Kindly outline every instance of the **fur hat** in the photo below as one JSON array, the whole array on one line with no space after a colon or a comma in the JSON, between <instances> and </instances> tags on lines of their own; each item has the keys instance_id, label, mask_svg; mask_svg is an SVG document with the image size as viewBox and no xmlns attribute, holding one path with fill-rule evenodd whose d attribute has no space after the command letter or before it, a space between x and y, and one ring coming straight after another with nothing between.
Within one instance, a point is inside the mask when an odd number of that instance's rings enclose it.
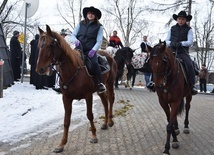
<instances>
[{"instance_id":1,"label":"fur hat","mask_svg":"<svg viewBox=\"0 0 214 155\"><path fill-rule=\"evenodd\" d=\"M190 21L192 19L192 15L187 15L185 11L181 11L177 14L179 15L173 14L173 19L177 21L178 16L179 17L183 17L187 19L187 21Z\"/></svg>"},{"instance_id":2,"label":"fur hat","mask_svg":"<svg viewBox=\"0 0 214 155\"><path fill-rule=\"evenodd\" d=\"M16 31L13 32L13 36L14 36L20 33L19 32L19 31L14 30Z\"/></svg>"},{"instance_id":3,"label":"fur hat","mask_svg":"<svg viewBox=\"0 0 214 155\"><path fill-rule=\"evenodd\" d=\"M90 7L85 7L83 10L83 15L85 19L87 16L87 14L89 11L94 13L97 18L100 19L102 15L101 11L98 9L92 6Z\"/></svg>"}]
</instances>

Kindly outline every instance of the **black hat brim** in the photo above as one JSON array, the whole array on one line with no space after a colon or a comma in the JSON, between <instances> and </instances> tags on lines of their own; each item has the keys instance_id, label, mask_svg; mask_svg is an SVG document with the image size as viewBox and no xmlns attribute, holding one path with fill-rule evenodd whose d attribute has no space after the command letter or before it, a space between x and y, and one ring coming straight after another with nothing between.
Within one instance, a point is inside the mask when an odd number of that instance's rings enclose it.
<instances>
[{"instance_id":1,"label":"black hat brim","mask_svg":"<svg viewBox=\"0 0 214 155\"><path fill-rule=\"evenodd\" d=\"M193 18L192 17L191 15L185 16L179 16L175 14L173 14L173 19L177 21L178 16L179 17L183 17L187 19L187 21L189 21Z\"/></svg>"},{"instance_id":2,"label":"black hat brim","mask_svg":"<svg viewBox=\"0 0 214 155\"><path fill-rule=\"evenodd\" d=\"M98 19L100 19L102 15L101 11L99 9L92 7L85 7L83 10L83 15L85 19L87 17L87 13L90 11L94 13Z\"/></svg>"}]
</instances>

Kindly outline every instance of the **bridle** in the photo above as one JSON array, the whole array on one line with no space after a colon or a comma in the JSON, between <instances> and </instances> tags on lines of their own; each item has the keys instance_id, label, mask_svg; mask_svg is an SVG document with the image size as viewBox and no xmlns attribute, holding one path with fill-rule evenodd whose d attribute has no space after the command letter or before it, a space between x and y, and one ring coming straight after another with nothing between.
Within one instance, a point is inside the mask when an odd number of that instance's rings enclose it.
<instances>
[{"instance_id":1,"label":"bridle","mask_svg":"<svg viewBox=\"0 0 214 155\"><path fill-rule=\"evenodd\" d=\"M62 49L56 38L52 37L50 37L51 41L52 42L48 45L46 45L47 48L51 48L54 50L51 50L53 54L52 62L45 68L43 69L48 69L46 68L51 67L54 72L59 76L63 84L62 83L62 88L66 90L66 88L67 90L69 85L72 81L77 75L79 73L80 67L78 67L74 74L68 81L69 82L64 82L63 79L60 74L55 68L54 66L60 65L58 66L60 66L68 60L61 61L61 62L57 60L56 59L57 54L56 50L57 48L61 48L62 51ZM45 35L43 35L40 43L40 47L44 46L45 39Z\"/></svg>"},{"instance_id":2,"label":"bridle","mask_svg":"<svg viewBox=\"0 0 214 155\"><path fill-rule=\"evenodd\" d=\"M158 46L162 46L160 45L156 45L151 53L150 57L161 57L161 63L165 63L165 67L166 66L163 72L157 73L153 73L153 76L156 77L163 77L164 81L163 79L163 82L159 85L154 86L159 89L162 89L166 94L175 83L178 79L178 75L180 71L179 72L179 67L177 64L177 68L176 65L175 65L177 62L174 63L174 66L169 66L171 65L170 63L170 59L168 55L164 52L162 53L158 51ZM169 85L168 81L172 74L173 70L175 68L176 66L176 77L173 80L167 88L166 86L168 83ZM174 59L173 61L178 61L175 59ZM159 63L155 64L158 65L158 64Z\"/></svg>"}]
</instances>

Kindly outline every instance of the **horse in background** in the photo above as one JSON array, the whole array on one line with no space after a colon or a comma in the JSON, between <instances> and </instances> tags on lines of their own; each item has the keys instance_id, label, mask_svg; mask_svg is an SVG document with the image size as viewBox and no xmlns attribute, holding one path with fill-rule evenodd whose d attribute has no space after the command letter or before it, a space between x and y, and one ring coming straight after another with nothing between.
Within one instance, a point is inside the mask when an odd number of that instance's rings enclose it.
<instances>
[{"instance_id":1,"label":"horse in background","mask_svg":"<svg viewBox=\"0 0 214 155\"><path fill-rule=\"evenodd\" d=\"M116 90L118 87L119 89L118 84L119 79L121 79L123 75L125 66L126 64L127 69L131 64L132 59L134 51L135 50L133 50L129 47L124 47L118 50L117 51L115 54L114 58L117 64L117 73L115 81L115 86ZM128 71L129 73L129 70Z\"/></svg>"},{"instance_id":2,"label":"horse in background","mask_svg":"<svg viewBox=\"0 0 214 155\"><path fill-rule=\"evenodd\" d=\"M105 53L106 52L112 56L113 57L115 57L116 52L120 49L119 48L115 48L111 46L109 46L105 49Z\"/></svg>"},{"instance_id":3,"label":"horse in background","mask_svg":"<svg viewBox=\"0 0 214 155\"><path fill-rule=\"evenodd\" d=\"M167 137L165 145L165 149L163 153L169 155L170 145L170 140L171 134L173 138L172 147L175 148L179 148L179 143L177 139L177 134L179 134L179 130L178 126L177 115L181 114L184 109L184 98L186 98L186 104L185 106L186 110L186 114L184 124L184 133L189 134L189 126L188 128L189 122L188 117L189 115L190 103L192 99L191 88L186 79L181 65L178 59L174 57L173 53L170 49L166 47L166 42L161 42L160 40L159 44L155 45L154 48L147 46L150 53L150 63L152 68L153 74L153 78L155 85L155 89L158 96L159 102L165 113L167 118L168 123L166 129L167 133Z\"/></svg>"},{"instance_id":4,"label":"horse in background","mask_svg":"<svg viewBox=\"0 0 214 155\"><path fill-rule=\"evenodd\" d=\"M136 54L132 57L131 65L127 66L128 73L127 74L127 84L130 88L130 90L133 86L134 88L135 79L137 75L138 71L143 72L150 73L152 72L151 68L149 64L149 58L148 54L143 52L144 53ZM132 83L131 81L132 79Z\"/></svg>"},{"instance_id":5,"label":"horse in background","mask_svg":"<svg viewBox=\"0 0 214 155\"><path fill-rule=\"evenodd\" d=\"M44 74L48 75L52 69L53 66L55 65L59 66L60 78L60 88L61 90L65 113L64 120L64 127L63 136L59 145L54 151L54 152L58 153L63 151L68 139L68 133L70 124L72 109L72 102L75 98L76 100L85 99L86 101L87 113L87 117L90 122L91 129L92 135L90 142L93 143L97 143L98 141L96 133L96 128L94 124L94 116L92 111L93 107L93 94L97 89L97 79L93 76L89 75L89 73L84 63L81 53L77 50L73 50L69 45L64 38L61 37L58 33L51 31L50 27L46 24L46 32L39 28L38 28L40 35L38 46L39 46L39 58L38 58L36 70L39 74L44 75ZM98 94L101 100L104 107L105 117L104 121L100 129L106 129L114 125L113 116L113 106L115 97L114 90L114 82L116 77L117 71L117 65L114 59L107 53L103 51L98 51L98 53L106 58L110 68L109 71L102 74L102 82L106 85L107 91L101 94Z\"/></svg>"}]
</instances>

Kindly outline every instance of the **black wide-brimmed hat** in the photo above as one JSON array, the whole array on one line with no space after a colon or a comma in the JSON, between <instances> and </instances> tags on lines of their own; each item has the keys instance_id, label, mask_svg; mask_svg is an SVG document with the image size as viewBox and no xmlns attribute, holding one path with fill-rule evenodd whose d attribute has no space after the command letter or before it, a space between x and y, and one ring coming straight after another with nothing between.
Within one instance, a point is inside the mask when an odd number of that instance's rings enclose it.
<instances>
[{"instance_id":1,"label":"black wide-brimmed hat","mask_svg":"<svg viewBox=\"0 0 214 155\"><path fill-rule=\"evenodd\" d=\"M100 19L102 15L101 11L98 9L92 6L90 7L85 7L83 10L83 15L85 19L87 16L87 14L89 11L94 13L97 18Z\"/></svg>"},{"instance_id":2,"label":"black wide-brimmed hat","mask_svg":"<svg viewBox=\"0 0 214 155\"><path fill-rule=\"evenodd\" d=\"M187 21L190 21L192 19L192 15L187 15L185 11L181 11L177 14L179 15L173 14L173 19L176 20L177 20L178 17L183 17L187 19Z\"/></svg>"}]
</instances>

